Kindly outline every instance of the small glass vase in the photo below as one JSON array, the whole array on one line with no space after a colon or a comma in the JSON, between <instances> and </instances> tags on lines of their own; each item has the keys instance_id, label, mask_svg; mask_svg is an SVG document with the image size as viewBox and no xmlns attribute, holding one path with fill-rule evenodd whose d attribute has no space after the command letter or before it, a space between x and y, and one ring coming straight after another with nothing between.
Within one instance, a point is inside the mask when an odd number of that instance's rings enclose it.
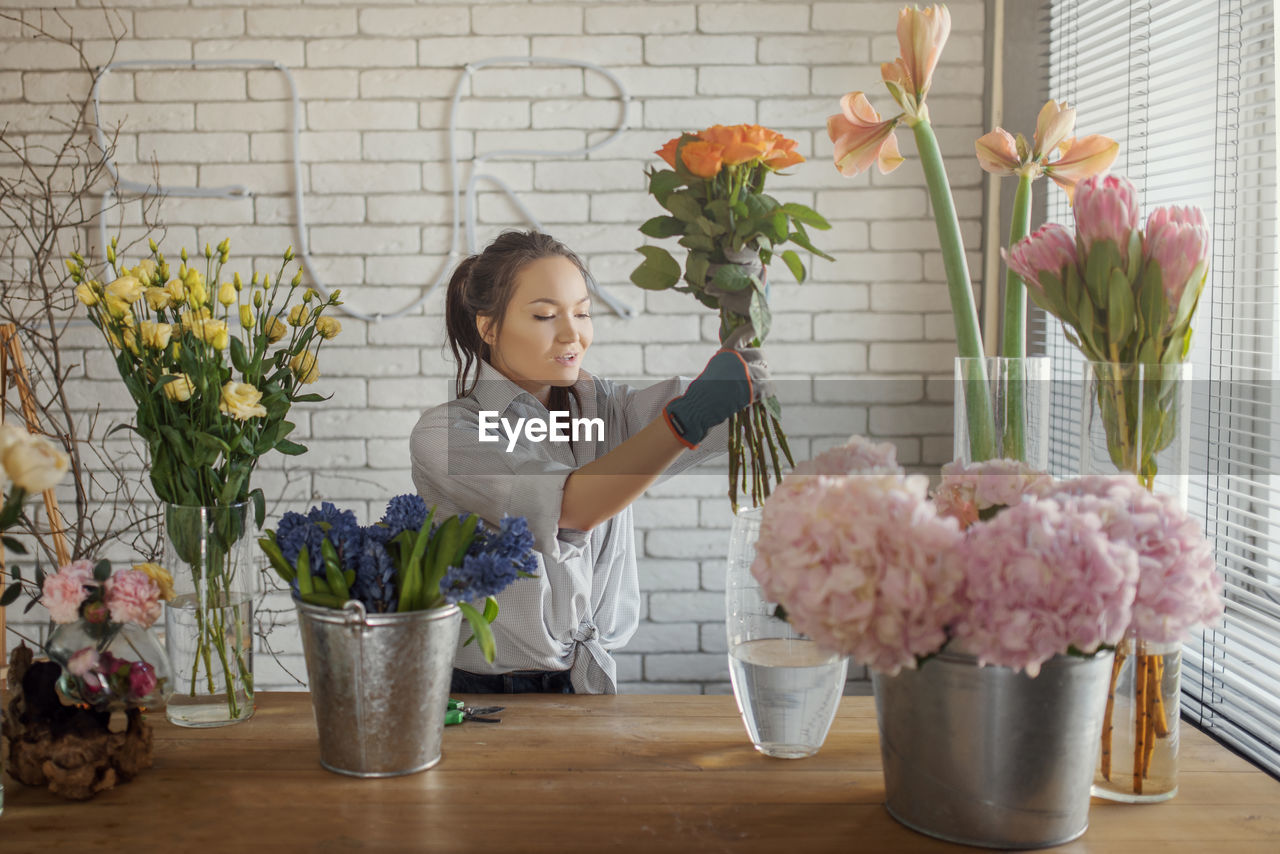
<instances>
[{"instance_id":1,"label":"small glass vase","mask_svg":"<svg viewBox=\"0 0 1280 854\"><path fill-rule=\"evenodd\" d=\"M1169 365L1085 362L1083 366L1081 460L1082 474L1134 473L1150 492L1173 495L1185 508L1188 495L1190 458L1191 366L1188 362Z\"/></svg>"},{"instance_id":2,"label":"small glass vase","mask_svg":"<svg viewBox=\"0 0 1280 854\"><path fill-rule=\"evenodd\" d=\"M251 502L204 507L169 504L165 506L165 565L173 574L176 596L165 608L166 642L175 679L175 692L167 707L168 721L181 726L200 727L228 725L248 719L253 713L253 606L258 584L258 531Z\"/></svg>"},{"instance_id":3,"label":"small glass vase","mask_svg":"<svg viewBox=\"0 0 1280 854\"><path fill-rule=\"evenodd\" d=\"M69 702L86 705L98 711L113 711L134 708L145 710L164 706L173 691L169 660L164 649L149 631L133 623L104 622L94 623L82 618L74 622L59 625L50 636L46 649L50 658L63 669L57 683L58 692Z\"/></svg>"},{"instance_id":4,"label":"small glass vase","mask_svg":"<svg viewBox=\"0 0 1280 854\"><path fill-rule=\"evenodd\" d=\"M1019 460L1038 470L1047 471L1048 467L1051 362L1048 356L955 358L954 458L966 463L995 458ZM974 405L973 397L986 392L993 418L990 448L984 453L970 421L985 409Z\"/></svg>"},{"instance_id":5,"label":"small glass vase","mask_svg":"<svg viewBox=\"0 0 1280 854\"><path fill-rule=\"evenodd\" d=\"M1092 789L1092 795L1110 800L1135 803L1163 801L1173 798L1177 792L1181 642L1155 643L1131 637L1124 640L1117 646L1104 717L1100 757Z\"/></svg>"},{"instance_id":6,"label":"small glass vase","mask_svg":"<svg viewBox=\"0 0 1280 854\"><path fill-rule=\"evenodd\" d=\"M730 672L735 698L751 741L759 752L776 758L802 758L814 755L821 748L837 711L847 675L848 658L820 649L811 639L794 631L786 620L776 615L777 605L767 602L750 570L759 533L762 509L756 508L739 511L731 532L726 583L727 631Z\"/></svg>"}]
</instances>

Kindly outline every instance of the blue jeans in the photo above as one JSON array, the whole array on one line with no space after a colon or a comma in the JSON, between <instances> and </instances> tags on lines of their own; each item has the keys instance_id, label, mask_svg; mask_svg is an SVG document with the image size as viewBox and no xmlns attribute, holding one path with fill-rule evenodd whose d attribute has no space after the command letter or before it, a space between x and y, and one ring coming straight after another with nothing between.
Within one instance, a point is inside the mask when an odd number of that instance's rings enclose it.
<instances>
[{"instance_id":1,"label":"blue jeans","mask_svg":"<svg viewBox=\"0 0 1280 854\"><path fill-rule=\"evenodd\" d=\"M574 693L568 671L519 671L503 674L482 675L455 668L452 673L450 693L508 694L525 693L553 693L570 694Z\"/></svg>"}]
</instances>

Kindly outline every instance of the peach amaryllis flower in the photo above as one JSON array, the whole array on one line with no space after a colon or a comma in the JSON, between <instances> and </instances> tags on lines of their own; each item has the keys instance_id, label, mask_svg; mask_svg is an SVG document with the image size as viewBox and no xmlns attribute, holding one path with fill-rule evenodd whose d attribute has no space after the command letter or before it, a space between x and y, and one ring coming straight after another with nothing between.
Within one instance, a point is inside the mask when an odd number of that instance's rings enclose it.
<instances>
[{"instance_id":1,"label":"peach amaryllis flower","mask_svg":"<svg viewBox=\"0 0 1280 854\"><path fill-rule=\"evenodd\" d=\"M911 118L925 117L924 101L932 81L932 77L951 28L950 14L945 6L935 5L922 10L913 6L904 7L899 13L897 28L900 56L890 63L883 63L881 67L882 77L894 98Z\"/></svg>"},{"instance_id":2,"label":"peach amaryllis flower","mask_svg":"<svg viewBox=\"0 0 1280 854\"><path fill-rule=\"evenodd\" d=\"M1021 134L1013 135L1000 127L976 140L975 147L978 160L984 170L994 174L1026 176L1033 179L1042 174L1047 175L1067 193L1069 201L1073 200L1075 185L1086 177L1106 172L1118 155L1118 142L1101 135L1091 135L1078 139L1070 136L1075 124L1076 111L1064 101L1060 103L1051 99L1043 106L1037 119L1033 143L1029 144ZM1061 155L1051 163L1050 157L1056 152Z\"/></svg>"},{"instance_id":3,"label":"peach amaryllis flower","mask_svg":"<svg viewBox=\"0 0 1280 854\"><path fill-rule=\"evenodd\" d=\"M835 147L835 163L841 174L850 177L855 176L868 169L874 162L882 174L887 174L897 168L905 159L900 155L894 130L901 120L901 116L883 121L862 92L845 94L841 100L842 113L828 117L828 134Z\"/></svg>"}]
</instances>

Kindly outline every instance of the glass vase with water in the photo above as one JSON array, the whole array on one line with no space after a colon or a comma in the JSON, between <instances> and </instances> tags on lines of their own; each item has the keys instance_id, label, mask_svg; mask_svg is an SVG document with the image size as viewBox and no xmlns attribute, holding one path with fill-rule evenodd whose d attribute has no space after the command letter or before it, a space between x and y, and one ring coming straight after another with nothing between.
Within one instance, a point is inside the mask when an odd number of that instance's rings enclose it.
<instances>
[{"instance_id":1,"label":"glass vase with water","mask_svg":"<svg viewBox=\"0 0 1280 854\"><path fill-rule=\"evenodd\" d=\"M768 602L750 570L760 529L761 508L741 510L735 518L730 541L726 582L726 610L730 673L735 698L751 741L762 754L780 758L802 758L815 754L822 745L835 716L846 679L848 658L820 649L811 639L793 630L775 604Z\"/></svg>"}]
</instances>

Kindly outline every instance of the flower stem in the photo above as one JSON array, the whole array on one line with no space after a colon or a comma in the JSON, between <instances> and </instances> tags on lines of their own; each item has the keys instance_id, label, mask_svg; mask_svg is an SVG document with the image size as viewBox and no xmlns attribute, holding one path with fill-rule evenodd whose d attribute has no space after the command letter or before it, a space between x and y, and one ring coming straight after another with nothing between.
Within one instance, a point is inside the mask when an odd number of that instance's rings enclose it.
<instances>
[{"instance_id":1,"label":"flower stem","mask_svg":"<svg viewBox=\"0 0 1280 854\"><path fill-rule=\"evenodd\" d=\"M943 257L955 327L958 351L962 358L981 359L984 354L964 249L951 191L937 140L927 119L920 119L912 126L925 175ZM994 422L989 392L984 382L976 394L966 397L972 460L978 461L991 459L995 454L993 438Z\"/></svg>"},{"instance_id":2,"label":"flower stem","mask_svg":"<svg viewBox=\"0 0 1280 854\"><path fill-rule=\"evenodd\" d=\"M1002 356L1012 359L1025 358L1026 289L1020 277L1010 269L1006 273L1003 327ZM1010 374L1008 378L1007 421L1004 433L1002 457L1026 461L1026 453L1024 429L1025 421L1025 377L1021 362L1010 363ZM1032 175L1019 175L1011 220L1009 247L1013 247L1029 234Z\"/></svg>"}]
</instances>

